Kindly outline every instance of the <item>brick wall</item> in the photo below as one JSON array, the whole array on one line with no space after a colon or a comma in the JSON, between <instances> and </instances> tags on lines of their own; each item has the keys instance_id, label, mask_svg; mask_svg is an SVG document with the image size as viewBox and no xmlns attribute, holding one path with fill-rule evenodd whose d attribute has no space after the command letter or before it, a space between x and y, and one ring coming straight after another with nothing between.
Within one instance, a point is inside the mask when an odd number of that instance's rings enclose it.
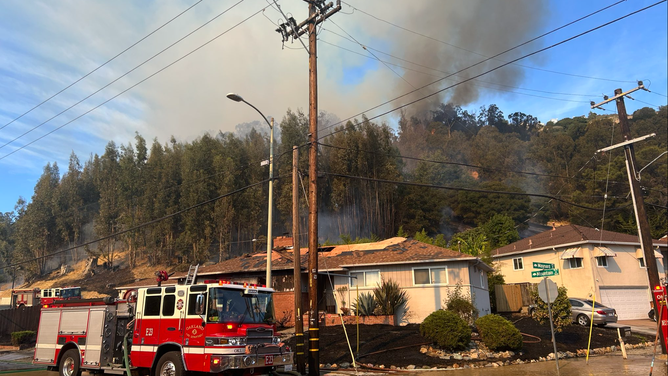
<instances>
[{"instance_id":1,"label":"brick wall","mask_svg":"<svg viewBox=\"0 0 668 376\"><path fill-rule=\"evenodd\" d=\"M381 324L386 325L397 325L394 316L359 316L359 324L364 325L377 325ZM336 314L327 314L321 313L320 318L320 326L334 326L341 325L341 318ZM345 324L353 325L358 322L356 316L342 316ZM307 313L303 317L304 328L307 329L309 322Z\"/></svg>"},{"instance_id":2,"label":"brick wall","mask_svg":"<svg viewBox=\"0 0 668 376\"><path fill-rule=\"evenodd\" d=\"M294 327L294 291L288 291L286 292L276 292L273 294L274 304L277 320L287 327ZM308 308L308 293L302 293L302 312L307 312Z\"/></svg>"}]
</instances>

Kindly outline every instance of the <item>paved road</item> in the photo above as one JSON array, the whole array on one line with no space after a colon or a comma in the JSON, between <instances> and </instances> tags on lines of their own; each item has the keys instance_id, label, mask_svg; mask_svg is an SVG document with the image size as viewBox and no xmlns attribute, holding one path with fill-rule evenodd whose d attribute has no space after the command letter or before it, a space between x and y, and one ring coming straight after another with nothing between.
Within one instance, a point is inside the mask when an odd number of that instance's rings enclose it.
<instances>
[{"instance_id":1,"label":"paved road","mask_svg":"<svg viewBox=\"0 0 668 376\"><path fill-rule=\"evenodd\" d=\"M648 375L652 358L652 348L639 349L629 350L628 359L624 360L619 352L590 358L587 364L584 358L566 359L559 360L561 376L577 376L581 375L594 376L623 375ZM447 370L420 371L409 375L413 376L438 376L442 375L455 376L513 376L556 375L556 365L555 361L492 368L462 369L453 371ZM10 352L0 353L0 375L41 376L52 376L56 374L42 369L32 371L28 370L35 367L30 362L33 352L25 350L21 352ZM655 360L653 376L668 376L667 356L659 354ZM337 371L336 375L346 374L355 375L355 371L347 372ZM89 376L85 372L83 376Z\"/></svg>"}]
</instances>

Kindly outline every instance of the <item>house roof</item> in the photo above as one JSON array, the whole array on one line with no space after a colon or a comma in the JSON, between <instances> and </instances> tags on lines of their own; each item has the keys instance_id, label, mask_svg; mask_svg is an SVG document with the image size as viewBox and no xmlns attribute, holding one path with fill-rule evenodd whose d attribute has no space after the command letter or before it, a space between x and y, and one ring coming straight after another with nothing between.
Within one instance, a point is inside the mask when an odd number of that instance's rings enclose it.
<instances>
[{"instance_id":1,"label":"house roof","mask_svg":"<svg viewBox=\"0 0 668 376\"><path fill-rule=\"evenodd\" d=\"M603 230L571 224L558 227L552 229L518 241L492 251L492 256L497 257L509 254L524 252L562 246L568 244L601 243L627 243L640 244L638 236ZM666 241L654 240L654 245L659 245L666 244Z\"/></svg>"},{"instance_id":2,"label":"house roof","mask_svg":"<svg viewBox=\"0 0 668 376\"><path fill-rule=\"evenodd\" d=\"M476 257L440 247L401 237L395 237L378 242L370 243L328 246L319 247L318 267L320 271L334 271L346 268L379 265L415 263L434 261L452 261L456 260L476 262L483 270L492 271L491 267L483 263ZM266 271L266 252L252 253L211 265L200 266L197 275L202 276L218 274L233 274ZM285 270L294 270L294 253L290 248L281 250L274 250L272 254L272 271ZM308 268L308 251L305 247L301 251L300 264L303 270ZM154 284L154 278L136 282L133 286ZM186 277L186 272L173 274L169 281L173 281Z\"/></svg>"}]
</instances>

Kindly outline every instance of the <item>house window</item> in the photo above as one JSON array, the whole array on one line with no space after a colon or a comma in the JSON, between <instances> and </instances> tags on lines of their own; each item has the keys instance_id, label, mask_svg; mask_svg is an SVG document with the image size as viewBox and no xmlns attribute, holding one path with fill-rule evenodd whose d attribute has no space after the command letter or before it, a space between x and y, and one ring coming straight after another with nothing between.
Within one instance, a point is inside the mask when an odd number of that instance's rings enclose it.
<instances>
[{"instance_id":1,"label":"house window","mask_svg":"<svg viewBox=\"0 0 668 376\"><path fill-rule=\"evenodd\" d=\"M572 269L582 268L583 266L582 262L582 258L569 258L569 268Z\"/></svg>"},{"instance_id":2,"label":"house window","mask_svg":"<svg viewBox=\"0 0 668 376\"><path fill-rule=\"evenodd\" d=\"M434 267L432 268L413 268L414 285L441 284L448 284L447 278L446 267Z\"/></svg>"},{"instance_id":3,"label":"house window","mask_svg":"<svg viewBox=\"0 0 668 376\"><path fill-rule=\"evenodd\" d=\"M513 264L514 270L523 270L523 258L519 257L521 258L514 258L513 260Z\"/></svg>"},{"instance_id":4,"label":"house window","mask_svg":"<svg viewBox=\"0 0 668 376\"><path fill-rule=\"evenodd\" d=\"M607 268L608 267L607 258L606 256L598 256L600 257L596 257L597 266L599 267L603 267Z\"/></svg>"},{"instance_id":5,"label":"house window","mask_svg":"<svg viewBox=\"0 0 668 376\"><path fill-rule=\"evenodd\" d=\"M646 267L644 258L638 258L640 268L644 268Z\"/></svg>"},{"instance_id":6,"label":"house window","mask_svg":"<svg viewBox=\"0 0 668 376\"><path fill-rule=\"evenodd\" d=\"M350 286L353 287L358 286L362 287L367 286L377 286L380 282L380 271L376 270L375 271L371 271L351 272L349 276L354 277L350 279Z\"/></svg>"}]
</instances>

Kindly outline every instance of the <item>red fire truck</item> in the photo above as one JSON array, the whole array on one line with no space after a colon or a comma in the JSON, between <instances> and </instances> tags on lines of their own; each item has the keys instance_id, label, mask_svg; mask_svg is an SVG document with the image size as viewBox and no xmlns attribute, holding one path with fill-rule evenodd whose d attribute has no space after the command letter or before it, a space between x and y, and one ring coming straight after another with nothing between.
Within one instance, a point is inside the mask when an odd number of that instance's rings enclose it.
<instances>
[{"instance_id":1,"label":"red fire truck","mask_svg":"<svg viewBox=\"0 0 668 376\"><path fill-rule=\"evenodd\" d=\"M38 304L40 299L40 291L39 287L34 289L16 289L12 290L11 301L13 308L19 308L23 306L32 306Z\"/></svg>"},{"instance_id":2,"label":"red fire truck","mask_svg":"<svg viewBox=\"0 0 668 376\"><path fill-rule=\"evenodd\" d=\"M126 292L123 298L85 299L55 302L52 306L42 309L33 363L47 366L49 370L58 370L61 376L78 376L81 371L115 373L131 372L142 375L179 376L187 372L250 374L266 373L279 367L286 371L292 370L293 352L276 335L276 326L272 296L273 290L262 286L221 281L205 281L204 283L140 288Z\"/></svg>"},{"instance_id":3,"label":"red fire truck","mask_svg":"<svg viewBox=\"0 0 668 376\"><path fill-rule=\"evenodd\" d=\"M50 305L57 300L66 300L81 299L81 287L66 287L64 288L55 288L43 289L41 292L40 305Z\"/></svg>"}]
</instances>

